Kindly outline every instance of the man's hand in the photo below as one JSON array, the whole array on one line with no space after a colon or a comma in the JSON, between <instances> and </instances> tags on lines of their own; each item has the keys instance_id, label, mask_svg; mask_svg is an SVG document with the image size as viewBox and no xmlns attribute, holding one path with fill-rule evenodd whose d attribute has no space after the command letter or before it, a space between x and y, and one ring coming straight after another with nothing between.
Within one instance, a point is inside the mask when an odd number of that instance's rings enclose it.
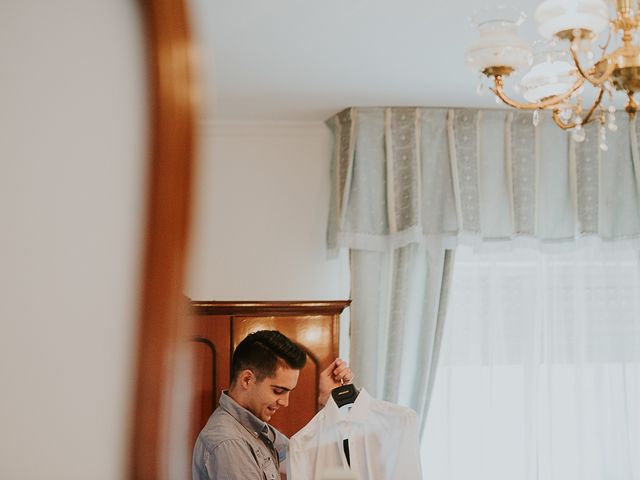
<instances>
[{"instance_id":1,"label":"man's hand","mask_svg":"<svg viewBox=\"0 0 640 480\"><path fill-rule=\"evenodd\" d=\"M319 374L319 404L322 409L328 400L331 390L338 387L343 384L351 383L353 379L353 373L345 362L341 359L337 358L324 370Z\"/></svg>"}]
</instances>

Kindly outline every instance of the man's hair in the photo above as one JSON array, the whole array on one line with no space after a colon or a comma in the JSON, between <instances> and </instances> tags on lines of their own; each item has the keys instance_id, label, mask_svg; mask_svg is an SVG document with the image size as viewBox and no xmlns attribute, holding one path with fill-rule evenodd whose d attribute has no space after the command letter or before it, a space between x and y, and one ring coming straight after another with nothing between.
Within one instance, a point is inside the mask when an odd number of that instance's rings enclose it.
<instances>
[{"instance_id":1,"label":"man's hair","mask_svg":"<svg viewBox=\"0 0 640 480\"><path fill-rule=\"evenodd\" d=\"M278 331L272 330L262 330L250 334L238 344L232 356L231 375L231 383L234 384L241 372L248 369L254 373L258 381L274 376L278 365L299 370L303 368L306 362L306 354L302 347Z\"/></svg>"}]
</instances>

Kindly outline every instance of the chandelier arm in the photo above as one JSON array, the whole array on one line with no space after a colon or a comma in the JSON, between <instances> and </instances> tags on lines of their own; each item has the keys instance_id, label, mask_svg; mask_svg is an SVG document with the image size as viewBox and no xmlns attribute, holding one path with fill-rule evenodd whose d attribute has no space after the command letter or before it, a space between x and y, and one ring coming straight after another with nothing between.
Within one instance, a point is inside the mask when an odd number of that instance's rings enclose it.
<instances>
[{"instance_id":1,"label":"chandelier arm","mask_svg":"<svg viewBox=\"0 0 640 480\"><path fill-rule=\"evenodd\" d=\"M600 87L599 93L590 109L582 120L580 125L584 125L590 123L593 119L591 118L594 113L601 102L605 91L605 87ZM562 120L560 116L560 109L556 108L552 112L552 117L557 126L564 130L575 128L578 124L575 122L567 123Z\"/></svg>"},{"instance_id":2,"label":"chandelier arm","mask_svg":"<svg viewBox=\"0 0 640 480\"><path fill-rule=\"evenodd\" d=\"M517 109L524 110L533 110L546 109L559 104L566 100L585 83L583 78L577 79L573 86L566 92L564 94L551 96L544 100L534 103L526 103L513 100L506 95L503 89L504 83L501 75L496 75L494 78L495 88L489 89L506 104Z\"/></svg>"},{"instance_id":3,"label":"chandelier arm","mask_svg":"<svg viewBox=\"0 0 640 480\"><path fill-rule=\"evenodd\" d=\"M556 108L552 110L552 118L555 124L560 128L564 130L572 129L573 128L577 126L578 125L574 122L570 123L566 123L561 119L560 114L560 109Z\"/></svg>"},{"instance_id":4,"label":"chandelier arm","mask_svg":"<svg viewBox=\"0 0 640 480\"><path fill-rule=\"evenodd\" d=\"M581 65L578 57L576 53L573 48L569 48L572 58L580 76L581 76L594 86L599 86L609 79L611 75L616 67L616 63L612 61L610 57L605 57L607 60L607 67L600 77L595 77L588 72L583 69Z\"/></svg>"},{"instance_id":5,"label":"chandelier arm","mask_svg":"<svg viewBox=\"0 0 640 480\"><path fill-rule=\"evenodd\" d=\"M599 46L603 54L607 49L610 43L612 36L612 32L614 31L615 27L615 26L614 22L610 21L609 22L609 26L607 34L607 39L604 45L605 46Z\"/></svg>"}]
</instances>

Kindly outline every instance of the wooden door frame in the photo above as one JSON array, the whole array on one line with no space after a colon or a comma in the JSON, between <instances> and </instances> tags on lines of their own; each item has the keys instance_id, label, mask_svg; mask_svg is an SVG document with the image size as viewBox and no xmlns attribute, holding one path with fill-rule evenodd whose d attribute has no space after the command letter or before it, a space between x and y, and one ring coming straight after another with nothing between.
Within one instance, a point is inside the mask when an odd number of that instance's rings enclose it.
<instances>
[{"instance_id":1,"label":"wooden door frame","mask_svg":"<svg viewBox=\"0 0 640 480\"><path fill-rule=\"evenodd\" d=\"M160 480L167 477L168 463L167 413L178 340L186 329L185 307L182 294L186 265L186 250L191 215L192 177L195 161L197 87L194 64L194 49L189 21L190 13L187 0L140 0L139 4L144 23L146 47L149 112L149 147L146 225L139 312L135 392L129 453L128 479L133 480Z\"/></svg>"}]
</instances>

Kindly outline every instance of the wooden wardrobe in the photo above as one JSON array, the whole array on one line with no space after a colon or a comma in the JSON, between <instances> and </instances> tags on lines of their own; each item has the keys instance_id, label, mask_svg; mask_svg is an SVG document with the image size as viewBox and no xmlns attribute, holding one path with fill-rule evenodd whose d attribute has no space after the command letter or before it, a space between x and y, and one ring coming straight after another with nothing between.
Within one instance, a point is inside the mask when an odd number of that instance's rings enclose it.
<instances>
[{"instance_id":1,"label":"wooden wardrobe","mask_svg":"<svg viewBox=\"0 0 640 480\"><path fill-rule=\"evenodd\" d=\"M264 329L278 330L304 347L307 352L307 363L301 372L297 387L291 394L288 407L279 411L272 419L270 423L287 436L291 436L306 424L318 410L318 374L338 356L340 315L351 302L347 301L302 301L288 302L282 301L262 302L190 301L190 321L191 331L190 342L193 348L194 358L193 370L194 376L192 396L192 433L191 438L193 442L217 405L221 392L229 387L231 355L236 345L251 332Z\"/></svg>"}]
</instances>

